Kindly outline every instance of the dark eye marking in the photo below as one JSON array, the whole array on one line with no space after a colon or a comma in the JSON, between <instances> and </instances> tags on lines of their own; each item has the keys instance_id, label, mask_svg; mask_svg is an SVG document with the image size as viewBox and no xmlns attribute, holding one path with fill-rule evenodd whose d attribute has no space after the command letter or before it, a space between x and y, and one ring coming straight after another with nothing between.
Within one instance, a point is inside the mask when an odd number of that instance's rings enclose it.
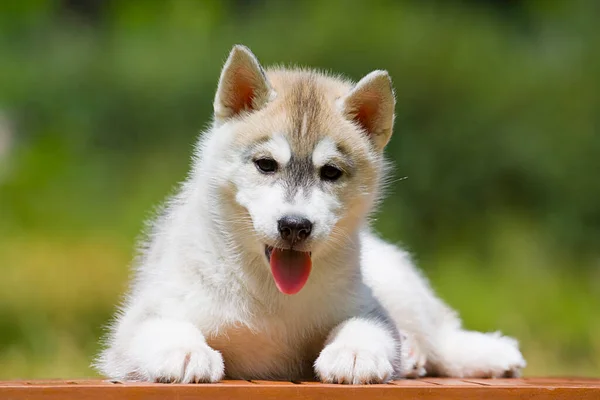
<instances>
[{"instance_id":1,"label":"dark eye marking","mask_svg":"<svg viewBox=\"0 0 600 400\"><path fill-rule=\"evenodd\" d=\"M278 168L278 164L277 163L274 159L270 158L260 158L253 161L258 170L262 173L267 174L271 174L276 172Z\"/></svg>"},{"instance_id":2,"label":"dark eye marking","mask_svg":"<svg viewBox=\"0 0 600 400\"><path fill-rule=\"evenodd\" d=\"M332 165L324 165L320 170L320 176L322 180L327 181L332 181L330 182L336 181L343 175L343 171L336 167Z\"/></svg>"}]
</instances>

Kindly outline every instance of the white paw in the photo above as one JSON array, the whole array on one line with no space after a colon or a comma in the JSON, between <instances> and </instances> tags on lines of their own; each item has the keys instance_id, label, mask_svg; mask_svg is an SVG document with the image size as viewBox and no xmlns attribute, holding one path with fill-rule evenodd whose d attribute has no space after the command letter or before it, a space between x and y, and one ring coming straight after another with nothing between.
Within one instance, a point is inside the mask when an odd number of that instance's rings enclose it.
<instances>
[{"instance_id":1,"label":"white paw","mask_svg":"<svg viewBox=\"0 0 600 400\"><path fill-rule=\"evenodd\" d=\"M224 374L224 363L221 354L205 344L199 348L192 350L179 349L168 351L158 356L154 362L146 366L145 374L151 381L163 383L200 383L215 382L221 380Z\"/></svg>"},{"instance_id":2,"label":"white paw","mask_svg":"<svg viewBox=\"0 0 600 400\"><path fill-rule=\"evenodd\" d=\"M485 334L486 340L482 341L481 345L486 347L487 351L482 351L484 360L478 372L481 376L494 378L511 377L520 377L522 369L526 367L526 363L519 349L517 341L511 337L503 336L498 332Z\"/></svg>"},{"instance_id":3,"label":"white paw","mask_svg":"<svg viewBox=\"0 0 600 400\"><path fill-rule=\"evenodd\" d=\"M487 378L519 377L522 369L527 365L519 349L517 341L511 337L502 336L500 332L490 333L483 333L468 331L458 331L450 336L445 344L444 357L445 362L440 368L444 374L456 377Z\"/></svg>"},{"instance_id":4,"label":"white paw","mask_svg":"<svg viewBox=\"0 0 600 400\"><path fill-rule=\"evenodd\" d=\"M401 355L399 376L405 378L417 378L425 376L426 372L425 366L426 364L426 356L414 338L414 336L404 332L400 332L401 340Z\"/></svg>"},{"instance_id":5,"label":"white paw","mask_svg":"<svg viewBox=\"0 0 600 400\"><path fill-rule=\"evenodd\" d=\"M214 382L224 378L224 363L222 355L207 344L199 330L189 323L176 321L152 320L140 326L138 334L134 338L131 347L131 355L134 362L133 368L128 375L139 380L166 383L187 383Z\"/></svg>"},{"instance_id":6,"label":"white paw","mask_svg":"<svg viewBox=\"0 0 600 400\"><path fill-rule=\"evenodd\" d=\"M324 348L315 363L315 371L322 382L329 383L356 384L383 383L391 379L394 369L391 361L387 355L385 349L377 350L373 348L377 346L370 346L370 348L359 348L354 346L350 346L334 342Z\"/></svg>"}]
</instances>

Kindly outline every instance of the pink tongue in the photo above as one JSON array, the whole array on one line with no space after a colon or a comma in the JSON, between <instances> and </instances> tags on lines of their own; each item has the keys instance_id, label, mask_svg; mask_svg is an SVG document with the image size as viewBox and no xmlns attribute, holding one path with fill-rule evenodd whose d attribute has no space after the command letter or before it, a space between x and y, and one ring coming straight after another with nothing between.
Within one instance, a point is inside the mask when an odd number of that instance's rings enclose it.
<instances>
[{"instance_id":1,"label":"pink tongue","mask_svg":"<svg viewBox=\"0 0 600 400\"><path fill-rule=\"evenodd\" d=\"M289 295L298 293L306 283L310 274L312 265L310 253L291 250L273 249L270 258L270 263L271 269L276 285L281 292Z\"/></svg>"}]
</instances>

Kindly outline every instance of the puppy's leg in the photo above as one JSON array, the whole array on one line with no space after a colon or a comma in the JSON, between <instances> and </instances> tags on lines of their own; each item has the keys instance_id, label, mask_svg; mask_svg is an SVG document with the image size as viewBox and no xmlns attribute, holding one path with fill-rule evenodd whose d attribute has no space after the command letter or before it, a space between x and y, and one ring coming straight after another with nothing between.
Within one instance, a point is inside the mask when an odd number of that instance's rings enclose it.
<instances>
[{"instance_id":1,"label":"puppy's leg","mask_svg":"<svg viewBox=\"0 0 600 400\"><path fill-rule=\"evenodd\" d=\"M159 382L179 382L183 383L204 382L214 382L222 379L224 372L224 363L221 354L208 346L202 334L193 324L181 321L159 318L151 318L135 326L128 326L129 338L125 332L118 332L113 346L106 351L100 363L101 368L105 374L112 378L130 380L137 380Z\"/></svg>"},{"instance_id":2,"label":"puppy's leg","mask_svg":"<svg viewBox=\"0 0 600 400\"><path fill-rule=\"evenodd\" d=\"M391 379L395 375L396 364L399 353L399 344L393 333L392 329L384 323L376 319L363 317L356 317L345 321L335 328L331 333L324 348L315 362L315 372L322 382L331 383L361 384L374 383L382 383Z\"/></svg>"},{"instance_id":3,"label":"puppy's leg","mask_svg":"<svg viewBox=\"0 0 600 400\"><path fill-rule=\"evenodd\" d=\"M493 333L482 333L463 330L458 315L438 298L426 280L412 263L408 254L370 234L364 234L362 269L364 280L372 290L375 298L383 305L398 329L409 337L405 350L409 352L411 344L420 354L416 361L426 357L426 374L459 377L519 376L520 371L526 364L518 348L516 340ZM401 376L412 377L410 353L403 355L401 362Z\"/></svg>"},{"instance_id":4,"label":"puppy's leg","mask_svg":"<svg viewBox=\"0 0 600 400\"><path fill-rule=\"evenodd\" d=\"M441 376L481 378L518 377L522 368L527 365L519 350L517 340L502 335L498 332L492 333L484 333L464 330L459 327L451 327L440 330L435 341L436 345L428 360L428 372Z\"/></svg>"}]
</instances>

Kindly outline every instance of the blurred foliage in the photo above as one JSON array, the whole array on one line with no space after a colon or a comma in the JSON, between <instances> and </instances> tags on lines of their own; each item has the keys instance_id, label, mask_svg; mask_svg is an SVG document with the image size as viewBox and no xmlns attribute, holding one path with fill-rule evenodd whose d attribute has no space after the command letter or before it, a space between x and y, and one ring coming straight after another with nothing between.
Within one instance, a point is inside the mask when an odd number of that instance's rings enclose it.
<instances>
[{"instance_id":1,"label":"blurred foliage","mask_svg":"<svg viewBox=\"0 0 600 400\"><path fill-rule=\"evenodd\" d=\"M600 3L589 1L270 1L28 1L0 2L0 316L0 378L93 376L89 365L103 328L126 286L134 240L152 210L186 174L193 143L210 118L212 99L221 65L233 43L248 44L264 64L300 64L343 73L356 80L376 67L390 70L398 96L396 132L387 152L397 168L376 225L384 237L402 242L413 252L443 298L460 310L469 329L500 329L521 339L530 374L600 375L600 136Z\"/></svg>"}]
</instances>

